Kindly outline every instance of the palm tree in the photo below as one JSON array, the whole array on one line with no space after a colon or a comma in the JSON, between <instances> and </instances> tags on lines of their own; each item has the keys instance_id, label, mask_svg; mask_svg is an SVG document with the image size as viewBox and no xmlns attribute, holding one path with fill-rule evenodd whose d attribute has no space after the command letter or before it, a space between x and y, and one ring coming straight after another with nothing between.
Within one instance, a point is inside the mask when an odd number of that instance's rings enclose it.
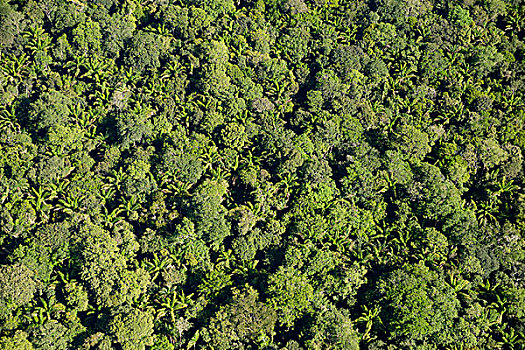
<instances>
[{"instance_id":1,"label":"palm tree","mask_svg":"<svg viewBox=\"0 0 525 350\"><path fill-rule=\"evenodd\" d=\"M229 50L232 54L233 58L242 56L245 52L248 47L249 49L249 46L244 36L242 35L236 35L235 37L231 37L225 38L225 42L228 47ZM233 20L231 23L233 24Z\"/></svg>"},{"instance_id":2,"label":"palm tree","mask_svg":"<svg viewBox=\"0 0 525 350\"><path fill-rule=\"evenodd\" d=\"M506 193L509 193L509 196L512 196L515 190L519 189L519 187L513 184L513 180L507 181L505 176L503 176L503 178L496 184L497 186L497 191L495 192L495 196L499 196Z\"/></svg>"},{"instance_id":3,"label":"palm tree","mask_svg":"<svg viewBox=\"0 0 525 350\"><path fill-rule=\"evenodd\" d=\"M516 332L514 328L511 327L507 324L503 324L498 330L501 336L501 341L497 344L501 346L507 346L505 347L512 350L517 349L522 349L523 344L525 344L525 336L523 332Z\"/></svg>"},{"instance_id":4,"label":"palm tree","mask_svg":"<svg viewBox=\"0 0 525 350\"><path fill-rule=\"evenodd\" d=\"M121 187L121 185L125 176L125 172L124 172L122 167L120 167L118 171L117 171L113 169L108 181L114 185L116 189L120 191Z\"/></svg>"},{"instance_id":5,"label":"palm tree","mask_svg":"<svg viewBox=\"0 0 525 350\"><path fill-rule=\"evenodd\" d=\"M46 222L48 218L47 213L52 206L46 202L56 198L56 193L49 189L43 188L41 185L37 188L31 188L29 197L34 208L36 212L40 214L42 221Z\"/></svg>"},{"instance_id":6,"label":"palm tree","mask_svg":"<svg viewBox=\"0 0 525 350\"><path fill-rule=\"evenodd\" d=\"M509 112L512 110L523 106L523 102L521 97L516 95L515 93L513 93L508 96L508 98L506 94L502 94L501 97L501 101L504 108Z\"/></svg>"},{"instance_id":7,"label":"palm tree","mask_svg":"<svg viewBox=\"0 0 525 350\"><path fill-rule=\"evenodd\" d=\"M135 72L134 71L132 67L127 68L129 69L124 70L123 78L125 83L131 86L131 88L134 88L140 79L140 76Z\"/></svg>"},{"instance_id":8,"label":"palm tree","mask_svg":"<svg viewBox=\"0 0 525 350\"><path fill-rule=\"evenodd\" d=\"M104 205L113 199L115 195L115 190L109 185L104 185L100 190L96 192L96 193L98 197L104 200L103 206Z\"/></svg>"},{"instance_id":9,"label":"palm tree","mask_svg":"<svg viewBox=\"0 0 525 350\"><path fill-rule=\"evenodd\" d=\"M173 193L176 196L181 196L186 197L191 196L190 192L189 191L192 185L192 184L176 180L175 181L175 182L166 184L167 189L165 192L169 193Z\"/></svg>"},{"instance_id":10,"label":"palm tree","mask_svg":"<svg viewBox=\"0 0 525 350\"><path fill-rule=\"evenodd\" d=\"M525 13L523 10L523 6L516 5L509 11L505 17L505 20L507 23L505 30L505 31L514 30L517 32L521 32L523 26L525 22Z\"/></svg>"},{"instance_id":11,"label":"palm tree","mask_svg":"<svg viewBox=\"0 0 525 350\"><path fill-rule=\"evenodd\" d=\"M159 24L155 27L151 27L151 26L147 27L147 31L148 31L155 34L160 37L163 42L163 47L168 47L170 43L174 38L170 31L165 25L166 24Z\"/></svg>"},{"instance_id":12,"label":"palm tree","mask_svg":"<svg viewBox=\"0 0 525 350\"><path fill-rule=\"evenodd\" d=\"M216 297L222 289L232 284L232 273L224 269L223 265L215 265L206 275L202 282L198 287L199 292L205 297L207 298L211 295Z\"/></svg>"},{"instance_id":13,"label":"palm tree","mask_svg":"<svg viewBox=\"0 0 525 350\"><path fill-rule=\"evenodd\" d=\"M235 258L231 249L227 249L229 250L223 250L221 251L219 256L216 261L216 265L222 265L227 268L231 268L231 264L235 262Z\"/></svg>"},{"instance_id":14,"label":"palm tree","mask_svg":"<svg viewBox=\"0 0 525 350\"><path fill-rule=\"evenodd\" d=\"M73 196L69 195L64 199L59 199L57 204L58 210L61 210L66 213L71 214L77 211L80 207L80 203L85 197L85 195L80 196L80 195Z\"/></svg>"},{"instance_id":15,"label":"palm tree","mask_svg":"<svg viewBox=\"0 0 525 350\"><path fill-rule=\"evenodd\" d=\"M122 209L118 208L113 209L110 213L104 205L103 209L102 218L104 223L107 227L112 228L123 221L123 217L119 217L119 215L122 211Z\"/></svg>"},{"instance_id":16,"label":"palm tree","mask_svg":"<svg viewBox=\"0 0 525 350\"><path fill-rule=\"evenodd\" d=\"M413 243L411 240L411 234L409 230L405 228L400 228L397 230L398 236L394 238L389 241L389 245L394 253L393 257L398 261L404 261L408 257L407 253L409 252L410 247L413 247Z\"/></svg>"},{"instance_id":17,"label":"palm tree","mask_svg":"<svg viewBox=\"0 0 525 350\"><path fill-rule=\"evenodd\" d=\"M279 174L278 176L280 180L277 184L278 186L282 186L284 188L285 192L288 192L293 188L299 185L298 179L296 174L294 173L289 173L289 172L284 175Z\"/></svg>"},{"instance_id":18,"label":"palm tree","mask_svg":"<svg viewBox=\"0 0 525 350\"><path fill-rule=\"evenodd\" d=\"M72 60L65 63L64 67L68 69L70 72L74 72L74 77L78 77L83 67L85 66L87 58L83 55L81 56L74 56Z\"/></svg>"},{"instance_id":19,"label":"palm tree","mask_svg":"<svg viewBox=\"0 0 525 350\"><path fill-rule=\"evenodd\" d=\"M456 293L458 293L463 290L469 285L469 281L462 279L461 276L456 276L456 275L453 271L449 271L449 279L448 284L453 288Z\"/></svg>"},{"instance_id":20,"label":"palm tree","mask_svg":"<svg viewBox=\"0 0 525 350\"><path fill-rule=\"evenodd\" d=\"M161 80L170 79L172 79L178 77L182 72L184 68L181 63L177 60L170 60L164 67L164 69L160 77Z\"/></svg>"},{"instance_id":21,"label":"palm tree","mask_svg":"<svg viewBox=\"0 0 525 350\"><path fill-rule=\"evenodd\" d=\"M362 305L363 312L362 312L360 317L356 319L356 323L365 323L365 330L361 338L364 341L368 341L372 340L370 333L375 321L377 320L379 324L383 324L379 316L380 311L380 307L376 306L369 309L366 305Z\"/></svg>"},{"instance_id":22,"label":"palm tree","mask_svg":"<svg viewBox=\"0 0 525 350\"><path fill-rule=\"evenodd\" d=\"M100 59L98 55L94 55L83 61L82 67L86 71L79 78L87 78L93 81L98 84L103 80L114 74L115 68L114 62L111 62L111 60L106 60Z\"/></svg>"},{"instance_id":23,"label":"palm tree","mask_svg":"<svg viewBox=\"0 0 525 350\"><path fill-rule=\"evenodd\" d=\"M14 104L12 104L8 106L4 106L0 112L0 130L8 130L15 131L19 133L20 133L21 129L21 125L17 122L17 118L15 112L15 108Z\"/></svg>"},{"instance_id":24,"label":"palm tree","mask_svg":"<svg viewBox=\"0 0 525 350\"><path fill-rule=\"evenodd\" d=\"M213 164L214 164L219 161L221 157L220 156L218 150L218 148L212 140L210 140L208 145L204 147L200 147L199 149L201 153L199 159L203 162L205 166L205 170L210 169L212 168Z\"/></svg>"},{"instance_id":25,"label":"palm tree","mask_svg":"<svg viewBox=\"0 0 525 350\"><path fill-rule=\"evenodd\" d=\"M356 37L358 32L358 26L354 25L349 26L345 25L342 26L336 26L336 28L341 28L339 29L337 39L339 44L346 45L348 45L356 41Z\"/></svg>"},{"instance_id":26,"label":"palm tree","mask_svg":"<svg viewBox=\"0 0 525 350\"><path fill-rule=\"evenodd\" d=\"M137 215L136 214L137 210L141 209L141 206L137 198L138 197L132 196L128 199L123 199L122 203L117 207L123 211L121 212L126 212L129 218L130 218Z\"/></svg>"},{"instance_id":27,"label":"palm tree","mask_svg":"<svg viewBox=\"0 0 525 350\"><path fill-rule=\"evenodd\" d=\"M220 167L216 169L210 168L211 179L214 181L218 182L227 181L227 180L231 175L230 171L224 170Z\"/></svg>"},{"instance_id":28,"label":"palm tree","mask_svg":"<svg viewBox=\"0 0 525 350\"><path fill-rule=\"evenodd\" d=\"M158 296L155 300L161 307L159 311L160 317L164 315L168 312L172 323L176 322L175 312L183 309L188 307L192 302L191 298L194 294L185 295L184 291L182 291L179 294L175 288L164 288L159 292Z\"/></svg>"},{"instance_id":29,"label":"palm tree","mask_svg":"<svg viewBox=\"0 0 525 350\"><path fill-rule=\"evenodd\" d=\"M6 74L8 79L8 82L12 84L16 84L20 83L23 79L22 75L24 71L29 64L27 55L23 53L19 55L12 54L8 55L2 55L3 57L2 64L0 64L0 70Z\"/></svg>"},{"instance_id":30,"label":"palm tree","mask_svg":"<svg viewBox=\"0 0 525 350\"><path fill-rule=\"evenodd\" d=\"M101 82L96 84L97 88L93 93L89 95L90 99L94 100L93 106L97 107L103 110L107 110L109 109L112 97L112 94L114 90L105 80Z\"/></svg>"},{"instance_id":31,"label":"palm tree","mask_svg":"<svg viewBox=\"0 0 525 350\"><path fill-rule=\"evenodd\" d=\"M147 270L151 274L153 274L151 280L153 282L156 280L160 272L166 269L165 268L173 263L173 259L169 256L164 255L160 257L157 253L153 253L153 260L146 259L141 262L142 267Z\"/></svg>"},{"instance_id":32,"label":"palm tree","mask_svg":"<svg viewBox=\"0 0 525 350\"><path fill-rule=\"evenodd\" d=\"M406 61L401 60L397 61L399 62L394 69L395 75L396 75L398 79L397 81L399 84L408 79L415 78L416 76L417 75L413 74L416 70L413 66L408 67L408 65Z\"/></svg>"},{"instance_id":33,"label":"palm tree","mask_svg":"<svg viewBox=\"0 0 525 350\"><path fill-rule=\"evenodd\" d=\"M45 32L43 28L38 25L31 28L27 31L22 34L28 41L25 47L34 55L41 53L45 53L51 46L52 41L49 35Z\"/></svg>"},{"instance_id":34,"label":"palm tree","mask_svg":"<svg viewBox=\"0 0 525 350\"><path fill-rule=\"evenodd\" d=\"M471 202L471 204L476 214L478 221L480 225L485 225L490 222L496 222L497 220L495 215L497 212L497 208L493 199L488 200L490 201L486 201L480 202L479 207L473 199Z\"/></svg>"},{"instance_id":35,"label":"palm tree","mask_svg":"<svg viewBox=\"0 0 525 350\"><path fill-rule=\"evenodd\" d=\"M237 274L242 276L245 277L252 275L257 272L257 265L259 261L257 260L240 260L235 264L235 268L232 270L232 274Z\"/></svg>"}]
</instances>

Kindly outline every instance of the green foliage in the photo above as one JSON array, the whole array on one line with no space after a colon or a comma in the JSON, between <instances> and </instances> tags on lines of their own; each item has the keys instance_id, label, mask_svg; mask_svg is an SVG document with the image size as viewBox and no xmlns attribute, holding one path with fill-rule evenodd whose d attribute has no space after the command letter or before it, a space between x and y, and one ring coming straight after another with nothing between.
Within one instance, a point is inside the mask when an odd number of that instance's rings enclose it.
<instances>
[{"instance_id":1,"label":"green foliage","mask_svg":"<svg viewBox=\"0 0 525 350\"><path fill-rule=\"evenodd\" d=\"M429 139L428 135L424 132L413 126L407 125L403 125L398 132L397 139L395 143L396 147L398 147L400 152L404 153L421 160L432 150L429 144Z\"/></svg>"},{"instance_id":2,"label":"green foliage","mask_svg":"<svg viewBox=\"0 0 525 350\"><path fill-rule=\"evenodd\" d=\"M258 293L251 287L247 286L246 290L242 291L238 290L234 290L231 302L217 311L214 317L211 318L210 324L203 334L202 337L207 346L217 349L243 349L250 348L257 345L262 346L270 343L274 333L274 328L277 318L275 311L259 301L258 300Z\"/></svg>"},{"instance_id":3,"label":"green foliage","mask_svg":"<svg viewBox=\"0 0 525 350\"><path fill-rule=\"evenodd\" d=\"M153 317L150 313L135 309L124 310L113 317L109 325L109 329L115 338L117 343L121 346L123 350L129 350L133 349L144 350L148 346L153 345Z\"/></svg>"},{"instance_id":4,"label":"green foliage","mask_svg":"<svg viewBox=\"0 0 525 350\"><path fill-rule=\"evenodd\" d=\"M100 50L100 46L102 39L102 35L99 22L94 22L90 19L87 20L78 24L72 31L72 43L80 55L90 55L98 53Z\"/></svg>"},{"instance_id":5,"label":"green foliage","mask_svg":"<svg viewBox=\"0 0 525 350\"><path fill-rule=\"evenodd\" d=\"M144 293L150 281L150 276L144 269L138 268L131 270L128 269L126 256L124 254L123 246L119 246L118 241L114 238L110 236L108 232L95 226L89 226L85 232L86 236L82 251L82 265L81 276L94 297L97 303L106 307L115 306L130 302ZM132 243L136 246L136 241ZM132 252L137 249L135 247Z\"/></svg>"},{"instance_id":6,"label":"green foliage","mask_svg":"<svg viewBox=\"0 0 525 350\"><path fill-rule=\"evenodd\" d=\"M51 350L65 350L70 347L73 336L68 328L61 323L54 320L50 320L33 330L31 337L31 340L36 349Z\"/></svg>"},{"instance_id":7,"label":"green foliage","mask_svg":"<svg viewBox=\"0 0 525 350\"><path fill-rule=\"evenodd\" d=\"M30 117L37 125L37 129L47 129L53 126L64 125L71 121L71 109L73 102L70 96L68 96L59 91L52 90L42 94L37 101L36 101L31 105L31 109L29 113Z\"/></svg>"},{"instance_id":8,"label":"green foliage","mask_svg":"<svg viewBox=\"0 0 525 350\"><path fill-rule=\"evenodd\" d=\"M245 131L244 126L236 124L227 124L223 130L221 131L221 135L222 141L225 146L230 148L237 149L243 148L248 141L248 137Z\"/></svg>"},{"instance_id":9,"label":"green foliage","mask_svg":"<svg viewBox=\"0 0 525 350\"><path fill-rule=\"evenodd\" d=\"M352 349L356 350L360 348L359 346L360 340L358 334L354 328L350 317L343 312L342 312L335 309L327 311L326 313L320 313L316 319L314 324L309 331L312 335L312 339L306 342L308 348L315 349Z\"/></svg>"},{"instance_id":10,"label":"green foliage","mask_svg":"<svg viewBox=\"0 0 525 350\"><path fill-rule=\"evenodd\" d=\"M10 309L15 309L30 302L37 291L38 284L35 279L34 272L24 265L17 263L18 264L6 265L2 265L0 268L0 304L2 319L8 315Z\"/></svg>"},{"instance_id":11,"label":"green foliage","mask_svg":"<svg viewBox=\"0 0 525 350\"><path fill-rule=\"evenodd\" d=\"M0 0L0 349L358 349L521 349L524 344L525 199L524 184L525 119L524 6L519 0L447 1L411 0L242 0Z\"/></svg>"},{"instance_id":12,"label":"green foliage","mask_svg":"<svg viewBox=\"0 0 525 350\"><path fill-rule=\"evenodd\" d=\"M16 9L10 5L8 1L1 0L0 5L0 23L2 23L0 27L0 47L8 48L13 45L16 38L24 28L23 15L22 13L16 11Z\"/></svg>"},{"instance_id":13,"label":"green foliage","mask_svg":"<svg viewBox=\"0 0 525 350\"><path fill-rule=\"evenodd\" d=\"M459 5L456 5L452 10L449 15L450 20L461 27L465 27L471 24L472 20L472 19L468 10L468 9L463 8Z\"/></svg>"},{"instance_id":14,"label":"green foliage","mask_svg":"<svg viewBox=\"0 0 525 350\"><path fill-rule=\"evenodd\" d=\"M116 119L116 124L121 143L124 148L128 148L146 140L153 136L153 125L150 118L154 112L145 107L137 104L133 110L118 115Z\"/></svg>"},{"instance_id":15,"label":"green foliage","mask_svg":"<svg viewBox=\"0 0 525 350\"><path fill-rule=\"evenodd\" d=\"M34 348L27 338L29 336L23 331L17 330L13 336L7 336L0 338L0 345L2 349L9 350L33 350Z\"/></svg>"},{"instance_id":16,"label":"green foliage","mask_svg":"<svg viewBox=\"0 0 525 350\"><path fill-rule=\"evenodd\" d=\"M313 288L304 274L299 274L292 268L281 268L276 273L271 275L269 280L268 291L270 296L269 303L279 312L278 317L280 324L287 326L288 328L293 326L296 321L307 312L312 310L312 306L315 297Z\"/></svg>"},{"instance_id":17,"label":"green foliage","mask_svg":"<svg viewBox=\"0 0 525 350\"><path fill-rule=\"evenodd\" d=\"M417 340L430 340L442 346L449 344L452 340L449 335L453 330L453 320L458 314L459 302L452 288L441 280L436 272L430 270L423 264L407 265L400 269L394 271L379 282L378 289L385 306L383 312L384 323L393 337L407 337Z\"/></svg>"},{"instance_id":18,"label":"green foliage","mask_svg":"<svg viewBox=\"0 0 525 350\"><path fill-rule=\"evenodd\" d=\"M88 309L89 303L88 293L84 289L84 288L75 281L73 281L66 284L64 288L64 292L67 303L72 309L80 311L85 311Z\"/></svg>"},{"instance_id":19,"label":"green foliage","mask_svg":"<svg viewBox=\"0 0 525 350\"><path fill-rule=\"evenodd\" d=\"M160 67L160 60L162 56L163 49L167 49L166 45L162 43L159 37L147 32L139 31L131 37L131 43L128 47L127 53L125 58L127 65L137 72L142 72L145 70L154 70Z\"/></svg>"},{"instance_id":20,"label":"green foliage","mask_svg":"<svg viewBox=\"0 0 525 350\"><path fill-rule=\"evenodd\" d=\"M461 203L461 198L457 189L450 181L443 180L443 176L437 167L426 163L419 163L414 170L415 175L414 180L406 190L411 194L413 201L417 201L417 208L421 211L422 217L432 219L446 216L453 212Z\"/></svg>"},{"instance_id":21,"label":"green foliage","mask_svg":"<svg viewBox=\"0 0 525 350\"><path fill-rule=\"evenodd\" d=\"M225 181L218 182L211 180L206 180L197 190L191 202L190 212L192 217L196 220L196 232L199 236L203 237L206 242L209 243L214 250L218 250L224 238L230 235L230 227L226 219L226 210L222 204L223 198L227 190Z\"/></svg>"}]
</instances>

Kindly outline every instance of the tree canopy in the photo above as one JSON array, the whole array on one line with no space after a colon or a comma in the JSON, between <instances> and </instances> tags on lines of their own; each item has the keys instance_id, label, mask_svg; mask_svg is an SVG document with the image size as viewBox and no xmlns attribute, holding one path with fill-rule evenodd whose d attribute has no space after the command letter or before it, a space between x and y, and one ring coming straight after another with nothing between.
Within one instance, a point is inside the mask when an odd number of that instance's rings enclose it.
<instances>
[{"instance_id":1,"label":"tree canopy","mask_svg":"<svg viewBox=\"0 0 525 350\"><path fill-rule=\"evenodd\" d=\"M0 0L0 349L105 349L268 349L521 349L525 348L525 5L521 0Z\"/></svg>"}]
</instances>

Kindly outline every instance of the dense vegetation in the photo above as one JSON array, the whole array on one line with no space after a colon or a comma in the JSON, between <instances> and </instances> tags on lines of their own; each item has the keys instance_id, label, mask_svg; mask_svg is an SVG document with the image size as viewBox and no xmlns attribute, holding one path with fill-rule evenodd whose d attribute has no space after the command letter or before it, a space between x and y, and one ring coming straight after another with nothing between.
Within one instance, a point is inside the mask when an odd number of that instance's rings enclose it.
<instances>
[{"instance_id":1,"label":"dense vegetation","mask_svg":"<svg viewBox=\"0 0 525 350\"><path fill-rule=\"evenodd\" d=\"M0 349L8 349L388 349L524 349L525 335L525 177L522 158L525 150L525 3L520 0L101 0L0 0Z\"/></svg>"}]
</instances>

